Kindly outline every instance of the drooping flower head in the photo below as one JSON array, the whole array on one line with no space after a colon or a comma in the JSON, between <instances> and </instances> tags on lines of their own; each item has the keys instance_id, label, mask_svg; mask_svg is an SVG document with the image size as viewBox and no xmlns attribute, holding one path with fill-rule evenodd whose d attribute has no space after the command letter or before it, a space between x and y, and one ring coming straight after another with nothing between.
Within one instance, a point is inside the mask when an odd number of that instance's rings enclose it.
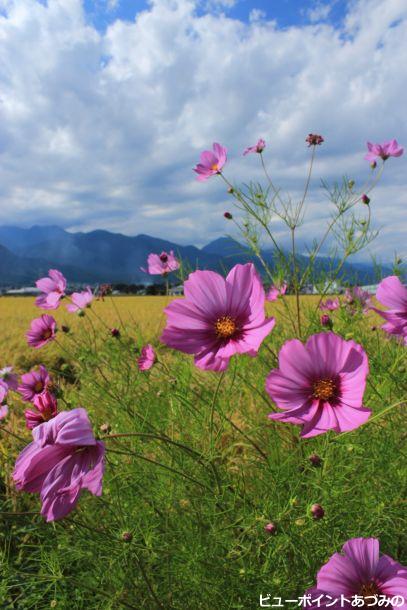
<instances>
[{"instance_id":1,"label":"drooping flower head","mask_svg":"<svg viewBox=\"0 0 407 610\"><path fill-rule=\"evenodd\" d=\"M37 297L35 303L39 308L50 310L57 309L60 303L60 300L64 297L67 283L65 278L62 273L54 269L49 269L48 276L37 280L36 285L43 294Z\"/></svg>"},{"instance_id":2,"label":"drooping flower head","mask_svg":"<svg viewBox=\"0 0 407 610\"><path fill-rule=\"evenodd\" d=\"M319 309L323 311L333 311L338 309L340 305L339 303L339 299L337 297L334 299L326 299L326 301L322 301L319 306Z\"/></svg>"},{"instance_id":3,"label":"drooping flower head","mask_svg":"<svg viewBox=\"0 0 407 610\"><path fill-rule=\"evenodd\" d=\"M287 290L287 285L288 284L284 283L279 287L275 285L272 285L266 295L266 300L270 302L273 302L277 300L279 296L284 296Z\"/></svg>"},{"instance_id":4,"label":"drooping flower head","mask_svg":"<svg viewBox=\"0 0 407 610\"><path fill-rule=\"evenodd\" d=\"M8 407L6 403L6 399L8 394L8 387L1 379L0 382L0 420L5 418L7 416L8 412Z\"/></svg>"},{"instance_id":5,"label":"drooping flower head","mask_svg":"<svg viewBox=\"0 0 407 610\"><path fill-rule=\"evenodd\" d=\"M33 441L21 452L16 461L13 477L17 489L32 493L40 493L42 505L41 514L49 521L61 519L74 509L79 499L82 489L87 489L94 495L101 495L105 451L104 442L95 440L86 410L81 407L70 411L63 411L53 418L35 427L32 431Z\"/></svg>"},{"instance_id":6,"label":"drooping flower head","mask_svg":"<svg viewBox=\"0 0 407 610\"><path fill-rule=\"evenodd\" d=\"M0 370L0 380L2 380L7 386L9 390L17 390L18 384L18 375L14 373L13 372L13 367L9 366L7 366Z\"/></svg>"},{"instance_id":7,"label":"drooping flower head","mask_svg":"<svg viewBox=\"0 0 407 610\"><path fill-rule=\"evenodd\" d=\"M150 253L147 259L147 270L141 269L151 275L160 275L164 276L173 271L177 270L180 266L180 265L174 254L172 250L168 253L164 251L160 254Z\"/></svg>"},{"instance_id":8,"label":"drooping flower head","mask_svg":"<svg viewBox=\"0 0 407 610\"><path fill-rule=\"evenodd\" d=\"M264 338L270 333L275 323L274 318L266 319L264 311L265 295L262 283L253 264L249 263L244 265L238 264L231 270L226 278L212 271L197 271L192 273L184 285L185 298L174 301L164 310L167 315L167 324L160 340L171 347L195 356L195 363L200 369L221 371L227 368L230 358L237 353L246 353L251 356L256 355Z\"/></svg>"},{"instance_id":9,"label":"drooping flower head","mask_svg":"<svg viewBox=\"0 0 407 610\"><path fill-rule=\"evenodd\" d=\"M213 151L203 151L200 156L200 162L193 170L198 174L197 178L199 181L203 181L216 174L220 174L222 169L226 162L227 158L227 149L217 143L213 143Z\"/></svg>"},{"instance_id":10,"label":"drooping flower head","mask_svg":"<svg viewBox=\"0 0 407 610\"><path fill-rule=\"evenodd\" d=\"M80 313L84 311L88 306L89 308L94 298L93 292L89 286L83 291L78 293L76 292L72 293L71 297L71 302L67 306L67 310L72 313Z\"/></svg>"},{"instance_id":11,"label":"drooping flower head","mask_svg":"<svg viewBox=\"0 0 407 610\"><path fill-rule=\"evenodd\" d=\"M365 422L372 412L362 406L362 402L368 371L368 359L362 347L351 340L346 341L331 331L312 335L305 344L296 339L287 341L279 352L279 368L271 371L266 380L266 390L281 412L269 414L269 418L302 426L301 437L310 437L318 435L332 429L339 433L355 429Z\"/></svg>"},{"instance_id":12,"label":"drooping flower head","mask_svg":"<svg viewBox=\"0 0 407 610\"><path fill-rule=\"evenodd\" d=\"M305 141L307 142L309 147L311 146L315 146L320 145L324 142L324 138L321 135L315 134L310 133L307 137Z\"/></svg>"},{"instance_id":13,"label":"drooping flower head","mask_svg":"<svg viewBox=\"0 0 407 610\"><path fill-rule=\"evenodd\" d=\"M370 142L367 142L368 153L364 156L365 160L372 162L376 162L379 157L385 162L389 157L398 157L402 155L404 151L404 149L398 145L397 140L393 139L392 140L385 142L381 144L374 144Z\"/></svg>"},{"instance_id":14,"label":"drooping flower head","mask_svg":"<svg viewBox=\"0 0 407 610\"><path fill-rule=\"evenodd\" d=\"M48 372L45 366L40 365L38 370L33 370L28 373L22 375L20 384L17 390L21 395L24 401L29 402L33 402L36 396L43 393L51 384L51 380Z\"/></svg>"},{"instance_id":15,"label":"drooping flower head","mask_svg":"<svg viewBox=\"0 0 407 610\"><path fill-rule=\"evenodd\" d=\"M243 154L244 156L250 153L258 153L258 154L262 153L266 146L266 143L264 139L260 138L255 145L247 147L244 151Z\"/></svg>"},{"instance_id":16,"label":"drooping flower head","mask_svg":"<svg viewBox=\"0 0 407 610\"><path fill-rule=\"evenodd\" d=\"M45 390L40 394L36 394L33 399L33 409L27 409L24 413L26 421L26 428L32 429L46 421L48 421L57 415L57 401L54 395Z\"/></svg>"},{"instance_id":17,"label":"drooping flower head","mask_svg":"<svg viewBox=\"0 0 407 610\"><path fill-rule=\"evenodd\" d=\"M382 327L384 331L392 335L399 337L403 340L405 345L407 345L407 288L401 282L397 276L389 276L381 281L376 292L376 298L381 304L389 308L386 312L376 308L371 308L387 321Z\"/></svg>"},{"instance_id":18,"label":"drooping flower head","mask_svg":"<svg viewBox=\"0 0 407 610\"><path fill-rule=\"evenodd\" d=\"M38 318L32 320L30 330L26 334L27 341L28 345L38 349L55 339L56 331L56 320L51 316L47 314L43 314Z\"/></svg>"},{"instance_id":19,"label":"drooping flower head","mask_svg":"<svg viewBox=\"0 0 407 610\"><path fill-rule=\"evenodd\" d=\"M154 364L156 360L156 356L154 348L151 344L147 344L142 348L140 357L138 359L138 367L140 371L145 371L151 369Z\"/></svg>"},{"instance_id":20,"label":"drooping flower head","mask_svg":"<svg viewBox=\"0 0 407 610\"><path fill-rule=\"evenodd\" d=\"M357 606L365 608L375 605L375 595L377 600L382 596L391 600L401 595L402 602L399 608L406 608L407 592L407 568L398 563L389 556L379 554L379 540L374 538L354 538L347 541L342 548L342 553L334 553L327 563L322 566L318 573L316 586L306 592L315 601L322 595L322 603L310 603L307 607L312 609L330 607L336 610L340 608L351 608L356 605L351 599L361 599ZM391 601L385 606L391 610L397 606L392 606Z\"/></svg>"}]
</instances>

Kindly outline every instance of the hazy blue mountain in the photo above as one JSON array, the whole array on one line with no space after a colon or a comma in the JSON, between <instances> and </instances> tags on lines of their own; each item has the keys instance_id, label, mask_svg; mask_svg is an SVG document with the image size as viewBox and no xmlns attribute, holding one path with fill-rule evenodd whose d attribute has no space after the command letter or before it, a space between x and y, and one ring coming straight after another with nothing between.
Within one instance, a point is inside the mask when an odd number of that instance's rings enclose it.
<instances>
[{"instance_id":1,"label":"hazy blue mountain","mask_svg":"<svg viewBox=\"0 0 407 610\"><path fill-rule=\"evenodd\" d=\"M100 230L90 232L69 233L56 226L36 226L28 229L2 226L0 232L0 285L33 283L40 275L44 275L50 267L58 267L71 282L104 282L145 283L157 280L140 269L146 266L148 253L173 250L183 262L186 272L197 268L227 271L238 262L242 263L253 260L260 267L247 248L230 238L219 238L200 249L193 246L182 246L169 241L142 234L132 237ZM373 283L377 279L372 265L360 263L352 265L348 264L344 266L345 276L360 283ZM320 257L317 263L317 269L328 269L332 263L329 259ZM272 250L266 250L261 254L268 264L273 265L274 254ZM299 256L298 263L300 268L304 267L307 261L307 257Z\"/></svg>"}]
</instances>

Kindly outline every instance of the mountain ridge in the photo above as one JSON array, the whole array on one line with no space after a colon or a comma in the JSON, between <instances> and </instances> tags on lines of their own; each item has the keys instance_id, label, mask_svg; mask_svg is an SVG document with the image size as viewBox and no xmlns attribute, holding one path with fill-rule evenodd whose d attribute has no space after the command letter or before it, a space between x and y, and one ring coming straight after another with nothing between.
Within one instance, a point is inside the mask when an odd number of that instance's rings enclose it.
<instances>
[{"instance_id":1,"label":"mountain ridge","mask_svg":"<svg viewBox=\"0 0 407 610\"><path fill-rule=\"evenodd\" d=\"M49 268L59 268L71 283L150 283L161 280L158 276L151 276L141 270L145 265L149 252L160 252L164 250L174 250L175 254L182 259L186 271L191 271L197 268L225 272L237 263L252 261L261 269L255 256L243 244L229 237L220 237L201 248L191 245L183 246L171 241L141 233L135 236L129 236L104 230L70 233L55 225L43 226L37 225L26 229L14 226L0 226L0 285L26 285L33 282L39 277L46 274ZM366 284L373 283L378 279L375 268L367 263L345 263L344 274L347 279ZM327 269L332 262L330 258L318 257L316 267L320 270ZM274 251L266 249L261 252L267 263L273 266L274 260ZM301 268L306 265L308 258L303 255L298 255L298 263ZM391 272L391 268L386 266L383 270L387 276Z\"/></svg>"}]
</instances>

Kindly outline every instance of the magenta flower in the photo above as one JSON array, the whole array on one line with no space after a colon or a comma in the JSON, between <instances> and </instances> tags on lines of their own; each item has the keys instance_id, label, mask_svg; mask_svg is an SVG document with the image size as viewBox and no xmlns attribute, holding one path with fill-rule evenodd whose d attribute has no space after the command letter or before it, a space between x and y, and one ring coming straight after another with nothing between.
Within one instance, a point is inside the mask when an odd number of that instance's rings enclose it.
<instances>
[{"instance_id":1,"label":"magenta flower","mask_svg":"<svg viewBox=\"0 0 407 610\"><path fill-rule=\"evenodd\" d=\"M389 276L381 281L376 292L376 298L381 304L389 308L386 312L376 308L371 308L387 321L382 327L385 332L400 337L407 347L407 288L401 282L397 276Z\"/></svg>"},{"instance_id":2,"label":"magenta flower","mask_svg":"<svg viewBox=\"0 0 407 610\"><path fill-rule=\"evenodd\" d=\"M220 371L227 369L230 358L237 353L246 353L251 356L256 356L262 342L276 324L274 318L266 319L264 311L265 295L262 283L253 264L249 263L244 265L238 264L229 273L226 279L213 271L198 271L191 273L184 285L185 298L174 301L164 310L167 315L167 324L160 340L171 347L195 356L195 365L202 369Z\"/></svg>"},{"instance_id":3,"label":"magenta flower","mask_svg":"<svg viewBox=\"0 0 407 610\"><path fill-rule=\"evenodd\" d=\"M379 157L384 161L391 157L398 157L402 155L404 151L404 149L398 145L397 140L393 139L393 140L388 141L381 144L374 144L370 142L367 142L367 147L369 152L365 155L364 159L374 163Z\"/></svg>"},{"instance_id":4,"label":"magenta flower","mask_svg":"<svg viewBox=\"0 0 407 610\"><path fill-rule=\"evenodd\" d=\"M213 175L220 174L222 169L226 162L227 158L227 149L217 143L213 143L213 151L203 151L200 156L200 161L194 170L198 175L197 179L200 181L206 180Z\"/></svg>"},{"instance_id":5,"label":"magenta flower","mask_svg":"<svg viewBox=\"0 0 407 610\"><path fill-rule=\"evenodd\" d=\"M54 269L50 269L48 273L49 277L45 277L40 279L36 282L36 286L44 293L37 297L35 303L39 308L50 310L57 309L60 303L60 300L64 297L67 283L65 278L62 273Z\"/></svg>"},{"instance_id":6,"label":"magenta flower","mask_svg":"<svg viewBox=\"0 0 407 610\"><path fill-rule=\"evenodd\" d=\"M272 302L276 301L279 297L285 295L287 289L287 285L288 284L284 283L279 287L275 285L271 286L265 297L267 301Z\"/></svg>"},{"instance_id":7,"label":"magenta flower","mask_svg":"<svg viewBox=\"0 0 407 610\"><path fill-rule=\"evenodd\" d=\"M324 139L321 135L315 134L310 133L305 140L308 144L308 147L313 146L321 145L324 141Z\"/></svg>"},{"instance_id":8,"label":"magenta flower","mask_svg":"<svg viewBox=\"0 0 407 610\"><path fill-rule=\"evenodd\" d=\"M55 339L56 331L56 320L51 316L47 314L43 314L38 318L32 320L30 330L26 334L27 341L28 345L38 349Z\"/></svg>"},{"instance_id":9,"label":"magenta flower","mask_svg":"<svg viewBox=\"0 0 407 610\"><path fill-rule=\"evenodd\" d=\"M262 153L266 146L266 144L265 140L260 138L255 145L247 147L244 151L243 154L244 156L250 153Z\"/></svg>"},{"instance_id":10,"label":"magenta flower","mask_svg":"<svg viewBox=\"0 0 407 610\"><path fill-rule=\"evenodd\" d=\"M2 380L7 386L9 390L13 390L16 391L18 386L18 375L13 373L13 367L9 366L0 370L0 380Z\"/></svg>"},{"instance_id":11,"label":"magenta flower","mask_svg":"<svg viewBox=\"0 0 407 610\"><path fill-rule=\"evenodd\" d=\"M341 432L355 429L364 423L372 412L361 405L368 372L368 359L362 347L351 340L347 341L332 332L323 332L310 336L305 345L297 339L287 341L279 352L279 368L271 371L266 380L266 390L272 399L283 412L271 413L268 418L302 425L301 437L311 437L321 434L330 429Z\"/></svg>"},{"instance_id":12,"label":"magenta flower","mask_svg":"<svg viewBox=\"0 0 407 610\"><path fill-rule=\"evenodd\" d=\"M45 390L40 394L35 395L33 399L33 405L35 409L28 409L24 412L26 421L26 428L32 429L46 421L48 421L57 415L57 401L54 395Z\"/></svg>"},{"instance_id":13,"label":"magenta flower","mask_svg":"<svg viewBox=\"0 0 407 610\"><path fill-rule=\"evenodd\" d=\"M95 440L86 410L81 407L70 411L63 411L50 420L39 425L32 430L33 441L21 452L16 461L13 476L17 489L32 493L40 493L42 505L41 512L48 522L63 518L75 508L82 489L88 489L92 494L100 496L102 492L102 480L104 469L104 442Z\"/></svg>"},{"instance_id":14,"label":"magenta flower","mask_svg":"<svg viewBox=\"0 0 407 610\"><path fill-rule=\"evenodd\" d=\"M0 420L4 419L7 416L8 412L8 407L5 403L7 397L8 391L8 387L1 379L0 382Z\"/></svg>"},{"instance_id":15,"label":"magenta flower","mask_svg":"<svg viewBox=\"0 0 407 610\"><path fill-rule=\"evenodd\" d=\"M372 302L371 301L372 294L358 286L355 286L350 289L348 287L345 291L345 299L348 304L358 304L362 309L364 313L367 313L371 307Z\"/></svg>"},{"instance_id":16,"label":"magenta flower","mask_svg":"<svg viewBox=\"0 0 407 610\"><path fill-rule=\"evenodd\" d=\"M307 595L316 600L322 595L322 603L306 605L311 609L330 607L336 610L340 608L351 608L356 605L364 608L374 605L376 595L376 600L382 596L393 599L401 595L402 603L399 608L406 608L407 592L407 568L398 563L389 556L379 554L379 540L372 538L354 538L347 541L342 548L342 554L334 553L327 563L322 566L318 573L316 586L307 591ZM361 603L355 604L351 599L360 599ZM395 606L390 603L385 605L392 610ZM345 599L341 602L342 594Z\"/></svg>"},{"instance_id":17,"label":"magenta flower","mask_svg":"<svg viewBox=\"0 0 407 610\"><path fill-rule=\"evenodd\" d=\"M141 355L138 359L138 367L140 371L145 371L151 369L154 364L156 360L156 355L154 349L151 344L148 344L143 347L141 351Z\"/></svg>"},{"instance_id":18,"label":"magenta flower","mask_svg":"<svg viewBox=\"0 0 407 610\"><path fill-rule=\"evenodd\" d=\"M34 401L35 397L45 391L51 383L51 380L48 372L45 366L40 365L38 371L33 370L21 376L21 382L17 389L17 390L21 395L24 401L29 402Z\"/></svg>"},{"instance_id":19,"label":"magenta flower","mask_svg":"<svg viewBox=\"0 0 407 610\"><path fill-rule=\"evenodd\" d=\"M88 307L89 307L94 298L91 288L88 286L86 290L78 293L76 292L72 293L71 297L71 303L67 305L67 310L72 313L80 313L84 311Z\"/></svg>"},{"instance_id":20,"label":"magenta flower","mask_svg":"<svg viewBox=\"0 0 407 610\"><path fill-rule=\"evenodd\" d=\"M321 302L319 306L320 310L325 311L333 311L339 308L340 304L339 303L339 298L331 299L328 298L325 302L323 301Z\"/></svg>"},{"instance_id":21,"label":"magenta flower","mask_svg":"<svg viewBox=\"0 0 407 610\"><path fill-rule=\"evenodd\" d=\"M169 273L178 269L180 265L178 261L175 257L172 250L168 253L164 251L159 255L152 253L150 253L147 260L148 270L142 269L143 271L152 275L161 275L165 276Z\"/></svg>"}]
</instances>

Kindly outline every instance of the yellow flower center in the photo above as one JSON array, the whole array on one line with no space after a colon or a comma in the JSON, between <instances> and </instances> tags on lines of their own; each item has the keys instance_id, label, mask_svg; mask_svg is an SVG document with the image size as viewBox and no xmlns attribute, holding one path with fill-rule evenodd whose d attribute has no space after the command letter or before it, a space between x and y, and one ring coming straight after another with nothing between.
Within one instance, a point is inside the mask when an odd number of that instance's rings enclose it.
<instances>
[{"instance_id":1,"label":"yellow flower center","mask_svg":"<svg viewBox=\"0 0 407 610\"><path fill-rule=\"evenodd\" d=\"M358 594L360 596L364 598L364 599L373 597L373 596L382 594L379 588L375 582L372 581L370 582L362 585ZM373 600L369 599L370 603Z\"/></svg>"},{"instance_id":2,"label":"yellow flower center","mask_svg":"<svg viewBox=\"0 0 407 610\"><path fill-rule=\"evenodd\" d=\"M330 379L323 379L316 381L313 385L313 396L318 399L324 400L328 400L332 398L335 394L336 390L336 386L335 382Z\"/></svg>"},{"instance_id":3,"label":"yellow flower center","mask_svg":"<svg viewBox=\"0 0 407 610\"><path fill-rule=\"evenodd\" d=\"M224 339L231 338L235 333L237 328L234 320L229 316L222 316L216 320L215 325L215 329L216 335L220 338Z\"/></svg>"},{"instance_id":4,"label":"yellow flower center","mask_svg":"<svg viewBox=\"0 0 407 610\"><path fill-rule=\"evenodd\" d=\"M44 331L42 337L44 339L49 339L52 335L52 331L49 329L48 329Z\"/></svg>"},{"instance_id":5,"label":"yellow flower center","mask_svg":"<svg viewBox=\"0 0 407 610\"><path fill-rule=\"evenodd\" d=\"M213 171L217 172L219 171L218 164L216 163L212 165L211 168Z\"/></svg>"},{"instance_id":6,"label":"yellow flower center","mask_svg":"<svg viewBox=\"0 0 407 610\"><path fill-rule=\"evenodd\" d=\"M34 387L35 392L37 393L41 393L43 389L43 383L41 381L37 381Z\"/></svg>"}]
</instances>

